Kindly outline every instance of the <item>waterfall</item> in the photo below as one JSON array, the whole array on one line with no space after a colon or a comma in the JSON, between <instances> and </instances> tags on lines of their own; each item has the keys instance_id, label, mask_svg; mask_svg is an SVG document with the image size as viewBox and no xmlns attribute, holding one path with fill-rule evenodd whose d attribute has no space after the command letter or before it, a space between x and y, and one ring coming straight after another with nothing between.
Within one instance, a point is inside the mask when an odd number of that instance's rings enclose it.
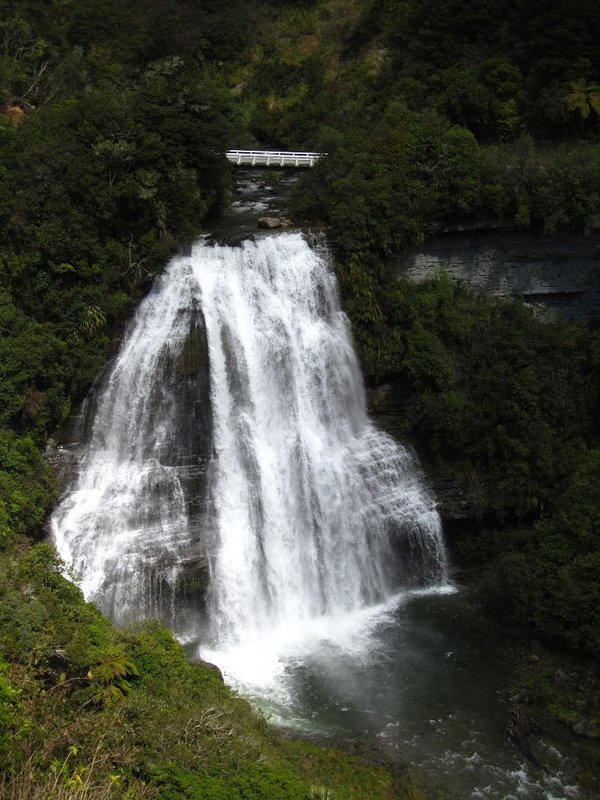
<instances>
[{"instance_id":1,"label":"waterfall","mask_svg":"<svg viewBox=\"0 0 600 800\"><path fill-rule=\"evenodd\" d=\"M180 634L187 628L198 603L194 603L194 583L200 583L205 561L198 523L198 489L210 445L210 415L208 407L208 379L203 368L202 340L204 333L197 282L188 259L175 259L139 307L118 356L101 385L92 408L91 434L80 452L78 477L51 517L51 530L59 553L77 579L85 595L117 623L126 624L138 619L159 618Z\"/></svg>"},{"instance_id":2,"label":"waterfall","mask_svg":"<svg viewBox=\"0 0 600 800\"><path fill-rule=\"evenodd\" d=\"M365 392L346 317L340 306L334 274L324 249L312 249L300 234L279 234L233 247L196 244L189 255L173 260L140 307L125 336L121 352L100 387L89 442L83 447L77 479L53 514L52 529L59 552L78 577L86 595L120 623L150 616L164 619L181 637L204 621L204 634L215 647L223 648L313 619L337 618L380 604L402 589L443 585L447 575L439 518L413 455L373 425L366 413Z\"/></svg>"}]
</instances>

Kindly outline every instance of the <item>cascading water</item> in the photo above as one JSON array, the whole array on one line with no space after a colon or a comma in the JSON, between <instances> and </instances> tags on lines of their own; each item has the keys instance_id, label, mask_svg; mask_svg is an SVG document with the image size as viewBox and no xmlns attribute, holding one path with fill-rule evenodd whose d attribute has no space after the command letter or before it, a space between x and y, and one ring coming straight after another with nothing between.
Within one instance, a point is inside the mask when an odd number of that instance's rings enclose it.
<instances>
[{"instance_id":1,"label":"cascading water","mask_svg":"<svg viewBox=\"0 0 600 800\"><path fill-rule=\"evenodd\" d=\"M142 304L126 336L119 355L100 388L90 436L81 453L77 479L53 515L51 528L60 554L78 578L85 595L119 624L143 618L160 618L181 634L195 608L189 578L195 576L204 561L197 523L197 496L189 490L203 473L203 454L209 450L210 414L206 404L198 410L197 397L208 393L207 377L194 367L202 361L202 338L204 331L198 303L197 283L186 261L176 258Z\"/></svg>"},{"instance_id":2,"label":"cascading water","mask_svg":"<svg viewBox=\"0 0 600 800\"><path fill-rule=\"evenodd\" d=\"M100 392L90 440L82 455L78 479L53 516L53 532L60 554L79 576L84 593L120 623L150 616L165 619L181 636L198 629L203 610L209 618L208 639L219 650L312 620L337 617L379 604L402 588L444 583L446 571L439 519L411 454L373 426L367 417L362 381L345 316L338 301L335 279L323 250L312 249L300 234L285 234L233 247L195 245L190 256L175 259L139 308L116 361ZM191 344L207 335L208 353L190 357ZM210 413L207 409L206 354L210 368Z\"/></svg>"},{"instance_id":3,"label":"cascading water","mask_svg":"<svg viewBox=\"0 0 600 800\"><path fill-rule=\"evenodd\" d=\"M266 630L301 624L304 620L339 614L381 602L401 585L420 585L442 581L446 575L438 514L422 486L413 456L371 425L366 413L364 390L345 315L340 309L334 276L324 256L311 249L299 235L285 235L233 249L218 247L200 250L195 262L208 334L215 449L210 478L217 548L208 603L216 640L220 646L259 636Z\"/></svg>"},{"instance_id":4,"label":"cascading water","mask_svg":"<svg viewBox=\"0 0 600 800\"><path fill-rule=\"evenodd\" d=\"M93 396L90 435L79 451L78 475L51 519L55 541L63 558L78 576L85 594L120 624L148 617L163 619L192 651L220 664L229 680L287 724L331 732L375 740L439 776L451 797L579 798L578 790L557 776L532 774L502 742L503 713L487 676L503 662L486 630L481 643L465 621L470 613L459 595L444 601L426 595L449 591L439 518L411 454L373 426L367 417L362 381L327 255L297 234L283 234L231 248L198 243L187 256L174 259L137 310L117 359Z\"/></svg>"}]
</instances>

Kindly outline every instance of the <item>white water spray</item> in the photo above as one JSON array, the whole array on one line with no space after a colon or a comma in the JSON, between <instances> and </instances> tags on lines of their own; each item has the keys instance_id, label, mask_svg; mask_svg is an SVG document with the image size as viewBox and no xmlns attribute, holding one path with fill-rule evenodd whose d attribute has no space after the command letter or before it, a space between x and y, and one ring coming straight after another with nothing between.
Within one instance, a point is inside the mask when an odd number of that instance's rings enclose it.
<instances>
[{"instance_id":1,"label":"white water spray","mask_svg":"<svg viewBox=\"0 0 600 800\"><path fill-rule=\"evenodd\" d=\"M382 607L398 590L442 586L447 576L439 518L412 455L369 422L359 367L352 346L347 319L340 307L334 277L326 255L310 248L300 234L285 234L234 247L195 245L190 256L175 259L138 310L117 360L101 392L90 441L81 460L78 479L53 516L53 532L60 553L80 577L84 592L119 622L159 615L181 634L195 628L203 606L207 611L211 645L223 652L299 629L319 631L325 620L362 619L365 609ZM206 359L185 356L196 336L205 331L208 339L211 414L205 410ZM197 566L210 561L210 579L199 603L185 587L202 585ZM213 437L192 442L199 416ZM202 465L209 458L208 481Z\"/></svg>"}]
</instances>

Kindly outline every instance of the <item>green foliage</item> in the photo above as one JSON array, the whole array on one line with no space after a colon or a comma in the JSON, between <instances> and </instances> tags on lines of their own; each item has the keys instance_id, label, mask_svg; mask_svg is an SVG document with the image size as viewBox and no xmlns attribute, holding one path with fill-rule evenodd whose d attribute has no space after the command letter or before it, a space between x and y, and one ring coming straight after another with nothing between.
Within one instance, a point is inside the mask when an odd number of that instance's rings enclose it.
<instances>
[{"instance_id":1,"label":"green foliage","mask_svg":"<svg viewBox=\"0 0 600 800\"><path fill-rule=\"evenodd\" d=\"M180 768L176 765L170 765L164 768L153 770L153 781L159 788L159 797L163 800L202 800L209 798L216 800L239 800L239 793L231 794L231 788L225 782L217 777L206 775L202 775Z\"/></svg>"},{"instance_id":2,"label":"green foliage","mask_svg":"<svg viewBox=\"0 0 600 800\"><path fill-rule=\"evenodd\" d=\"M166 629L153 622L125 632L117 632L62 574L63 567L52 548L45 544L27 548L22 542L18 548L0 555L0 647L7 660L0 662L0 769L13 780L15 796L50 797L59 786L83 792L94 785L102 797L135 798L233 798L239 800L309 800L311 786L319 783L334 800L388 800L392 778L386 771L333 751L323 751L311 745L286 742L225 685L217 673L201 664L191 666L182 648ZM21 784L28 789L23 795L16 792Z\"/></svg>"},{"instance_id":3,"label":"green foliage","mask_svg":"<svg viewBox=\"0 0 600 800\"><path fill-rule=\"evenodd\" d=\"M203 775L182 769L173 764L164 769L154 771L153 777L160 789L159 797L163 800L203 800L207 798L215 800L308 800L307 786L289 769L275 768L265 765L256 764L249 766L242 772L229 780L210 775Z\"/></svg>"},{"instance_id":4,"label":"green foliage","mask_svg":"<svg viewBox=\"0 0 600 800\"><path fill-rule=\"evenodd\" d=\"M600 628L597 611L600 600L600 590L596 578L600 564L600 451L590 450L582 455L564 491L554 498L546 514L534 525L533 530L519 531L512 535L499 556L499 567L501 579L508 590L507 594L512 600L511 608L539 636L572 649L587 651L596 656L600 655Z\"/></svg>"},{"instance_id":5,"label":"green foliage","mask_svg":"<svg viewBox=\"0 0 600 800\"><path fill-rule=\"evenodd\" d=\"M411 112L397 107L381 125L362 137L353 133L349 142L324 159L303 179L295 198L295 211L300 216L329 223L332 237L345 258L354 253L376 253L381 257L387 257L422 239L433 219L459 220L473 216L499 218L514 222L515 227L553 232L564 226L580 229L597 227L600 202L600 145L537 147L528 136L513 143L481 148L469 130L451 127L436 114Z\"/></svg>"},{"instance_id":6,"label":"green foliage","mask_svg":"<svg viewBox=\"0 0 600 800\"><path fill-rule=\"evenodd\" d=\"M12 684L7 674L8 668L8 664L4 659L0 658L0 765L6 756L6 752L10 746L13 733L12 726L20 698L20 693Z\"/></svg>"},{"instance_id":7,"label":"green foliage","mask_svg":"<svg viewBox=\"0 0 600 800\"><path fill-rule=\"evenodd\" d=\"M7 656L25 658L43 673L57 677L64 673L71 677L81 678L110 652L110 625L92 605L83 604L80 591L63 576L61 563L50 545L40 544L31 548L17 562L9 558L3 561L0 588L2 603L0 614L0 643Z\"/></svg>"},{"instance_id":8,"label":"green foliage","mask_svg":"<svg viewBox=\"0 0 600 800\"><path fill-rule=\"evenodd\" d=\"M192 58L186 32L171 29L175 13L195 19L194 9L168 0L152 3L143 10L108 1L98 4L75 0L65 17L61 5L33 1L15 10L12 3L2 3L1 99L16 96L31 104L17 130L0 113L0 227L3 233L0 259L0 378L0 424L29 433L38 444L68 415L72 400L80 398L106 359L110 333L175 248L195 235L209 211L222 202L229 189L229 170L223 153L240 120L222 74L208 62ZM0 511L0 526L11 525L11 512Z\"/></svg>"},{"instance_id":9,"label":"green foliage","mask_svg":"<svg viewBox=\"0 0 600 800\"><path fill-rule=\"evenodd\" d=\"M295 201L296 213L330 223L337 247L348 253L375 253L381 256L387 256L422 238L426 221L443 207L447 213L457 212L466 213L474 209L481 191L478 174L480 160L477 142L467 130L452 127L434 112L412 113L401 103L389 105L385 118L370 130L358 133L352 132L336 151L317 165L305 178Z\"/></svg>"},{"instance_id":10,"label":"green foliage","mask_svg":"<svg viewBox=\"0 0 600 800\"><path fill-rule=\"evenodd\" d=\"M114 644L102 652L100 661L89 670L86 677L90 682L92 690L92 696L95 701L107 705L122 700L132 689L131 679L139 675L136 665L128 656L122 644Z\"/></svg>"},{"instance_id":11,"label":"green foliage","mask_svg":"<svg viewBox=\"0 0 600 800\"><path fill-rule=\"evenodd\" d=\"M27 533L31 535L39 535L42 530L42 524L48 509L55 496L52 472L41 463L39 452L30 437L19 437L0 427L0 550L9 545L13 540L15 535Z\"/></svg>"},{"instance_id":12,"label":"green foliage","mask_svg":"<svg viewBox=\"0 0 600 800\"><path fill-rule=\"evenodd\" d=\"M375 252L383 258L422 238L437 220L499 217L521 228L551 231L565 225L581 228L597 226L598 190L598 121L593 111L600 65L600 29L593 1L579 0L576 10L562 1L547 9L532 1L514 5L502 0L479 2L400 0L370 3L345 1L343 19L332 0L318 0L307 9L285 6L274 21L276 35L256 44L237 88L246 108L252 130L260 140L294 149L318 149L329 155L304 178L294 204L299 219L328 223L342 254ZM589 121L584 127L568 109L581 109ZM588 139L575 145L573 138Z\"/></svg>"},{"instance_id":13,"label":"green foliage","mask_svg":"<svg viewBox=\"0 0 600 800\"><path fill-rule=\"evenodd\" d=\"M566 226L579 229L594 229L597 224L597 216L600 199L598 184L600 177L600 149L598 145L558 146L550 149L536 147L531 139L524 137L513 145L489 148L483 151L483 173L486 177L482 190L482 201L491 214L514 220L518 227L535 228L549 233Z\"/></svg>"},{"instance_id":14,"label":"green foliage","mask_svg":"<svg viewBox=\"0 0 600 800\"><path fill-rule=\"evenodd\" d=\"M515 302L486 299L443 275L419 286L397 278L379 262L354 255L339 266L341 290L350 317L361 360L368 375L378 381L392 380L413 398L402 420L403 434L419 442L420 451L431 463L446 464L446 469L456 471L473 514L479 518L497 522L530 522L541 515L571 474L595 429L595 405L600 395L597 368L600 342L594 333L556 321L539 322L530 311Z\"/></svg>"},{"instance_id":15,"label":"green foliage","mask_svg":"<svg viewBox=\"0 0 600 800\"><path fill-rule=\"evenodd\" d=\"M255 44L240 90L248 105L253 129L259 138L295 148L314 146L324 138L325 130L356 131L381 118L388 104L403 100L412 111L435 110L452 124L469 129L480 142L512 141L525 132L544 140L584 134L597 139L598 127L590 125L583 132L564 104L569 85L583 81L593 86L600 74L600 28L593 0L578 0L575 7L563 0L546 7L532 0L515 5L503 0L452 0L383 0L379 2L345 1L342 15L333 0L317 0L307 8L286 3L274 20L275 34Z\"/></svg>"},{"instance_id":16,"label":"green foliage","mask_svg":"<svg viewBox=\"0 0 600 800\"><path fill-rule=\"evenodd\" d=\"M592 85L588 86L583 78L577 81L571 82L570 87L571 91L566 95L565 100L567 107L570 112L578 112L583 120L589 117L592 110L598 115L600 115L600 87Z\"/></svg>"}]
</instances>

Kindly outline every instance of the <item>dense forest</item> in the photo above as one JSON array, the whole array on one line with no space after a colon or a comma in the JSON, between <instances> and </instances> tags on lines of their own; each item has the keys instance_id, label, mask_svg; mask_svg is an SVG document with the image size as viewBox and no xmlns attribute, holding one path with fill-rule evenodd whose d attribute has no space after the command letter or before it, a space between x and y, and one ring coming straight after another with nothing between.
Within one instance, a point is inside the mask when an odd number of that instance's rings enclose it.
<instances>
[{"instance_id":1,"label":"dense forest","mask_svg":"<svg viewBox=\"0 0 600 800\"><path fill-rule=\"evenodd\" d=\"M169 633L154 625L125 633L114 630L60 573L58 560L44 539L46 517L60 490L41 452L114 352L116 337L139 299L173 253L190 242L231 199L233 178L223 152L229 147L256 144L328 153L300 182L291 209L298 222L327 225L342 291L367 381L400 383L412 399L396 433L409 437L427 463L455 475L469 507L469 523L452 535L453 558L471 578L490 617L508 621L516 641L539 640L553 654L595 665L600 654L600 330L537 317L516 302L488 299L442 276L421 286L397 278L394 266L398 253L450 222L500 220L518 229L550 232L567 228L600 237L600 14L594 0L522 0L301 0L297 2L158 0L0 0L0 735L1 797L245 798L425 798L408 778L308 744L282 741L204 666L190 666ZM573 718L574 694L545 685L539 697L567 727L584 718L589 725L581 781L598 789L600 685L587 686L584 710Z\"/></svg>"}]
</instances>

